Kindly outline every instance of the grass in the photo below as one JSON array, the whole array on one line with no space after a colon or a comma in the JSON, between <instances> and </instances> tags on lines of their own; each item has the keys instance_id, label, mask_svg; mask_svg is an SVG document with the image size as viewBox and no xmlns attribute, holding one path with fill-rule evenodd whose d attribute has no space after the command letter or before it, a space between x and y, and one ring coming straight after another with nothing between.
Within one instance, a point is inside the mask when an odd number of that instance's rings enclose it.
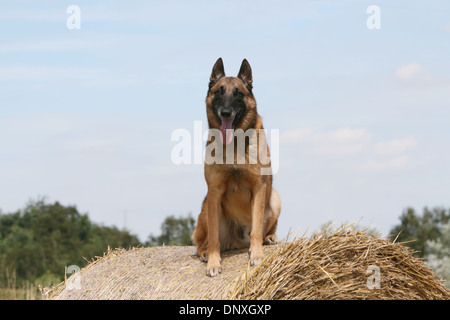
<instances>
[{"instance_id":1,"label":"grass","mask_svg":"<svg viewBox=\"0 0 450 320\"><path fill-rule=\"evenodd\" d=\"M2 283L0 283L0 300L39 300L41 296L37 287L32 283L28 281L24 281L19 285L16 280L16 274L14 270L10 275L7 269L4 279L6 280Z\"/></svg>"}]
</instances>

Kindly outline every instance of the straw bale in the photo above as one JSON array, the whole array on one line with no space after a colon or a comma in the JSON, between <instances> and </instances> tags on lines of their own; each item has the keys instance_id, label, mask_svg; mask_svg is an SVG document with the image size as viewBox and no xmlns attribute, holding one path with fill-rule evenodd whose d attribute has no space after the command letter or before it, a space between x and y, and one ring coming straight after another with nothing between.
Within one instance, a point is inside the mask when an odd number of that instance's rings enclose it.
<instances>
[{"instance_id":1,"label":"straw bale","mask_svg":"<svg viewBox=\"0 0 450 320\"><path fill-rule=\"evenodd\" d=\"M50 299L450 299L450 293L436 277L430 268L420 259L413 257L412 250L400 243L393 243L344 226L328 236L325 231L319 235L264 247L266 257L258 267L250 267L248 261L248 249L222 252L222 263L223 273L213 278L207 277L205 270L206 265L196 257L194 247L169 246L146 248L136 248L129 250L118 249L109 251L104 256L91 263L57 287L47 291L45 298ZM379 271L379 288L367 284L377 267Z\"/></svg>"}]
</instances>

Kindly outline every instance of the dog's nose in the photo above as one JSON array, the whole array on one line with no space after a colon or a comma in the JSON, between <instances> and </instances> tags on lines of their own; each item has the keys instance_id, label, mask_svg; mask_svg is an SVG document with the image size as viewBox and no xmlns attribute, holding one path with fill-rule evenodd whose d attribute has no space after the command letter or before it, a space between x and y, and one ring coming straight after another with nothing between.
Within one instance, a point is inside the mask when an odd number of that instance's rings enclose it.
<instances>
[{"instance_id":1,"label":"dog's nose","mask_svg":"<svg viewBox=\"0 0 450 320\"><path fill-rule=\"evenodd\" d=\"M223 118L230 118L232 114L232 110L230 109L221 109L220 114Z\"/></svg>"}]
</instances>

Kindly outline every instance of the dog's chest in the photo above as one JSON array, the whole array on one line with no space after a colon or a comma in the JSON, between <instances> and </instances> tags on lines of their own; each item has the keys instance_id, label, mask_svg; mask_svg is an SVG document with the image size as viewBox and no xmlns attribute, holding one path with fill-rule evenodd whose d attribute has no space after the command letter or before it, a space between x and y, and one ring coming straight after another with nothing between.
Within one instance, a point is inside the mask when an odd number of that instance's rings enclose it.
<instances>
[{"instance_id":1,"label":"dog's chest","mask_svg":"<svg viewBox=\"0 0 450 320\"><path fill-rule=\"evenodd\" d=\"M244 183L245 185L244 175L242 171L243 170L233 169L231 171L230 169L229 177L227 182L228 186L228 190L234 192L239 192L240 189L242 189Z\"/></svg>"},{"instance_id":2,"label":"dog's chest","mask_svg":"<svg viewBox=\"0 0 450 320\"><path fill-rule=\"evenodd\" d=\"M251 184L248 179L249 177L244 171L238 170L230 171L226 182L227 186L225 194L224 193L222 204L225 210L225 214L234 220L239 222L239 224L245 224L250 222L251 214L251 207L252 191Z\"/></svg>"},{"instance_id":3,"label":"dog's chest","mask_svg":"<svg viewBox=\"0 0 450 320\"><path fill-rule=\"evenodd\" d=\"M243 192L249 190L250 192L251 188L251 185L249 179L250 177L246 171L238 167L240 166L231 166L227 171L227 177L226 181L227 185L227 191L230 192Z\"/></svg>"}]
</instances>

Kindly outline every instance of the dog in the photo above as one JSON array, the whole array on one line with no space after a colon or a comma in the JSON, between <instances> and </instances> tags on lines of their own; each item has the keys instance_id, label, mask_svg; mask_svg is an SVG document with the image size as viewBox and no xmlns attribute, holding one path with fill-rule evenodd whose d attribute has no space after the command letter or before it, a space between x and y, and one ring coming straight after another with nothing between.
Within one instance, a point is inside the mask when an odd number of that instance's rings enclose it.
<instances>
[{"instance_id":1,"label":"dog","mask_svg":"<svg viewBox=\"0 0 450 320\"><path fill-rule=\"evenodd\" d=\"M262 244L277 244L279 240L275 233L281 209L281 201L277 192L272 187L272 179L269 148L266 143L262 120L257 111L255 98L252 91L252 71L247 59L243 60L237 77L226 77L222 59L218 58L212 70L206 100L206 107L209 130L206 152L204 172L208 190L203 202L196 226L191 238L197 247L197 253L201 261L207 262L206 274L212 277L222 273L220 251L232 249L249 248L249 259L252 266L260 264L264 256Z\"/></svg>"}]
</instances>

